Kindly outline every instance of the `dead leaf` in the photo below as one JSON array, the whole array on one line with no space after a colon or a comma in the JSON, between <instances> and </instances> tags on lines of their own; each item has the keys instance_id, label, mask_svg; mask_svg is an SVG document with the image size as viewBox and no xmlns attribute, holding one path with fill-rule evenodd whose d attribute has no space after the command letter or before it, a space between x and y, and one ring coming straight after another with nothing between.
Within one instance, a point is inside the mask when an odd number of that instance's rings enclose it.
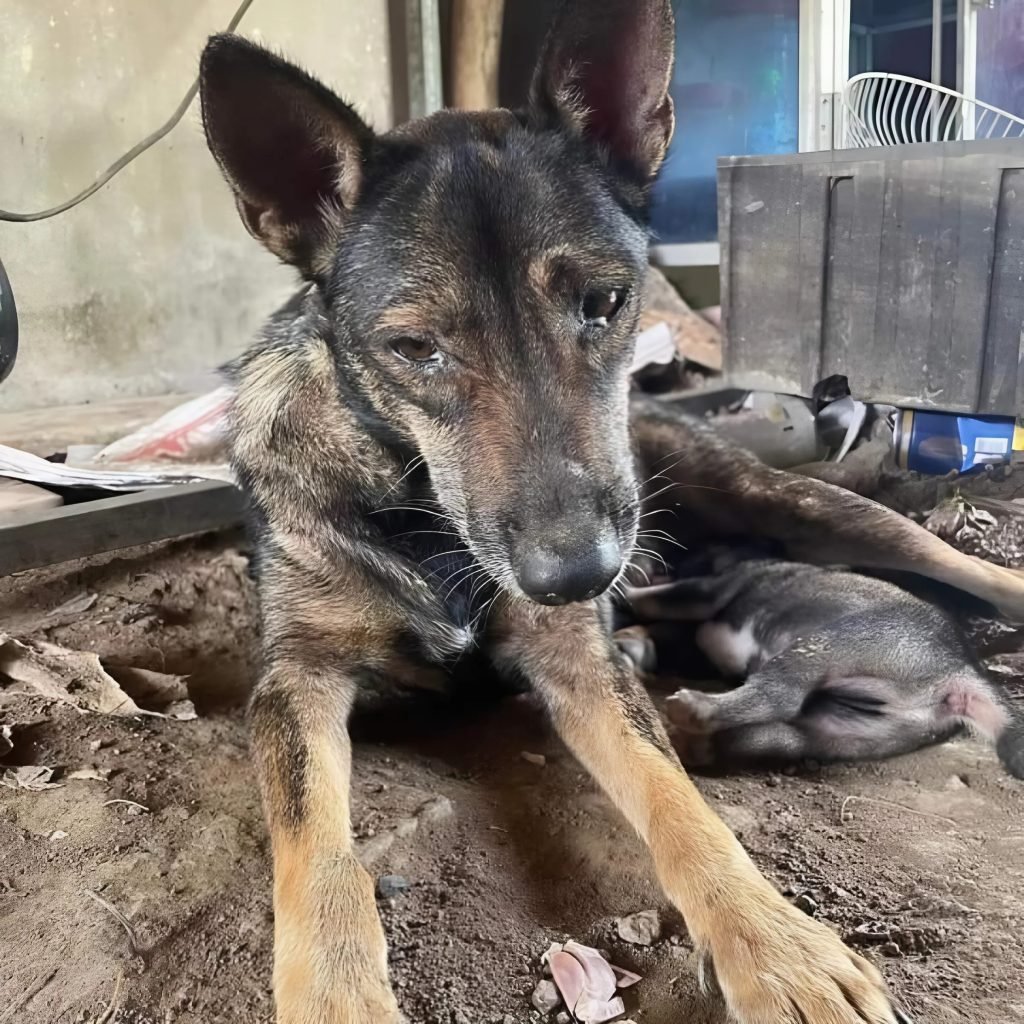
<instances>
[{"instance_id":1,"label":"dead leaf","mask_svg":"<svg viewBox=\"0 0 1024 1024\"><path fill-rule=\"evenodd\" d=\"M138 705L156 710L172 717L171 710L175 705L185 703L192 705L188 700L188 692L184 677L136 667L106 664L106 671ZM195 717L193 707L191 717Z\"/></svg>"},{"instance_id":2,"label":"dead leaf","mask_svg":"<svg viewBox=\"0 0 1024 1024\"><path fill-rule=\"evenodd\" d=\"M45 641L29 639L22 640L0 633L0 677L31 688L41 696L68 704L83 712L93 712L117 716L155 715L186 720L196 717L183 677L129 666L104 665L96 653L69 649Z\"/></svg>"},{"instance_id":3,"label":"dead leaf","mask_svg":"<svg viewBox=\"0 0 1024 1024\"><path fill-rule=\"evenodd\" d=\"M85 592L74 597L55 608L47 614L47 618L56 618L81 614L91 609L98 599L97 593Z\"/></svg>"},{"instance_id":4,"label":"dead leaf","mask_svg":"<svg viewBox=\"0 0 1024 1024\"><path fill-rule=\"evenodd\" d=\"M62 784L50 782L54 774L54 769L44 766L22 766L6 769L0 777L0 784L13 789L22 789L30 791L40 791L62 787Z\"/></svg>"}]
</instances>

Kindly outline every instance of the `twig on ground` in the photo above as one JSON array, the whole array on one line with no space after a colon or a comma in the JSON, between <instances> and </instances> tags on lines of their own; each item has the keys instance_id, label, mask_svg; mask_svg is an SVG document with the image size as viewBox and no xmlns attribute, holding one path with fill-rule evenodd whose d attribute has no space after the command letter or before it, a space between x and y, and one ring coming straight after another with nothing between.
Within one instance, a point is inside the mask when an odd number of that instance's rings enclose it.
<instances>
[{"instance_id":1,"label":"twig on ground","mask_svg":"<svg viewBox=\"0 0 1024 1024\"><path fill-rule=\"evenodd\" d=\"M119 972L115 982L114 990L109 1004L101 1016L96 1020L95 1024L107 1024L111 1019L113 1015L120 1006L121 989L123 981L123 972Z\"/></svg>"},{"instance_id":2,"label":"twig on ground","mask_svg":"<svg viewBox=\"0 0 1024 1024\"><path fill-rule=\"evenodd\" d=\"M845 824L852 820L852 815L847 817L847 806L854 801L859 801L874 804L908 812L915 815L941 821L953 827L958 827L958 823L953 819L940 815L916 809L896 802L883 799L857 795L848 795L843 801L840 811L840 823Z\"/></svg>"},{"instance_id":3,"label":"twig on ground","mask_svg":"<svg viewBox=\"0 0 1024 1024\"><path fill-rule=\"evenodd\" d=\"M150 813L150 809L143 805L134 801L126 799L111 799L103 803L103 806L108 806L118 804L128 805L137 808L146 813Z\"/></svg>"},{"instance_id":4,"label":"twig on ground","mask_svg":"<svg viewBox=\"0 0 1024 1024\"><path fill-rule=\"evenodd\" d=\"M34 998L56 975L58 968L54 967L43 974L36 981L16 1002L11 1004L6 1011L0 1017L0 1024L8 1021Z\"/></svg>"},{"instance_id":5,"label":"twig on ground","mask_svg":"<svg viewBox=\"0 0 1024 1024\"><path fill-rule=\"evenodd\" d=\"M136 956L141 954L135 932L130 922L117 908L93 891L84 888L82 892L102 907L120 923L128 935L131 950Z\"/></svg>"}]
</instances>

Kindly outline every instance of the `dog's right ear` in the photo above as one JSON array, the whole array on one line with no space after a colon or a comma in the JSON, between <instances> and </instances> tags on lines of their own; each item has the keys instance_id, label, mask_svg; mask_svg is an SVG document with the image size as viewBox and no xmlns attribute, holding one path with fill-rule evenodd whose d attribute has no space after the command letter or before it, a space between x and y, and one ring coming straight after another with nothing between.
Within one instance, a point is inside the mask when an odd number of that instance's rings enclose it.
<instances>
[{"instance_id":1,"label":"dog's right ear","mask_svg":"<svg viewBox=\"0 0 1024 1024\"><path fill-rule=\"evenodd\" d=\"M329 89L297 67L241 37L230 34L213 35L202 53L200 75L203 122L209 146L233 192L245 227L272 252L313 279L326 271L346 213L355 204L360 190L363 158L374 135L361 119Z\"/></svg>"}]
</instances>

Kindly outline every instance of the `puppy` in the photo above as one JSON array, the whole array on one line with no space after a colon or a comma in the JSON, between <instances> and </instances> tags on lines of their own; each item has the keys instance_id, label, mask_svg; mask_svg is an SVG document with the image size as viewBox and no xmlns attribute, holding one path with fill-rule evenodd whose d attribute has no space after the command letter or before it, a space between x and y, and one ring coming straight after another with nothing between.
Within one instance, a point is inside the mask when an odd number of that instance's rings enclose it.
<instances>
[{"instance_id":1,"label":"puppy","mask_svg":"<svg viewBox=\"0 0 1024 1024\"><path fill-rule=\"evenodd\" d=\"M990 681L951 614L885 581L837 568L823 568L772 558L738 561L724 555L709 576L688 578L631 592L632 610L651 621L702 619L695 637L698 647L724 676L745 681L737 689L718 695L680 688L665 705L689 762L736 759L814 759L822 761L884 759L938 743L967 730L992 740L1006 769L1016 777L1024 778L1024 724ZM620 647L642 670L651 671L657 662L653 642L634 630L620 637Z\"/></svg>"}]
</instances>

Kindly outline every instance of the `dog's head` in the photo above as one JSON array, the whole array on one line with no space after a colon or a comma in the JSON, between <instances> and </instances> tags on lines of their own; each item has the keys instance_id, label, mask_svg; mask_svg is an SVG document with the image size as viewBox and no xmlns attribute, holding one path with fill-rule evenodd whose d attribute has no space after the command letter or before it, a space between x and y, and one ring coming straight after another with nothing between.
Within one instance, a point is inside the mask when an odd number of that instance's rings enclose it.
<instances>
[{"instance_id":1,"label":"dog's head","mask_svg":"<svg viewBox=\"0 0 1024 1024\"><path fill-rule=\"evenodd\" d=\"M611 585L635 543L638 498L628 437L628 374L647 258L646 208L649 190L670 140L674 116L668 90L674 42L670 0L578 0L564 6L545 45L525 111L441 112L378 137L332 92L295 67L236 36L214 36L203 54L201 77L204 121L209 144L232 188L245 225L269 250L296 267L320 289L335 329L335 354L345 383L370 419L386 425L424 459L438 500L490 575L511 590L549 604L591 598Z\"/></svg>"}]
</instances>

